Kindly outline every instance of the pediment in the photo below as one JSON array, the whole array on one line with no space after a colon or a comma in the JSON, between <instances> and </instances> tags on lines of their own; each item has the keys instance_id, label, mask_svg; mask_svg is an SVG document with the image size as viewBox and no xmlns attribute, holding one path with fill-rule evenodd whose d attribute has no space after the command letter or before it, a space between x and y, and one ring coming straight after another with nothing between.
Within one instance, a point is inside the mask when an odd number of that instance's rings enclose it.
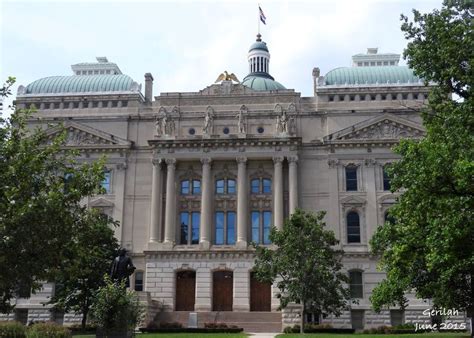
<instances>
[{"instance_id":1,"label":"pediment","mask_svg":"<svg viewBox=\"0 0 474 338\"><path fill-rule=\"evenodd\" d=\"M349 196L342 198L340 201L342 205L359 206L363 205L367 202L365 200L360 197L356 196Z\"/></svg>"},{"instance_id":2,"label":"pediment","mask_svg":"<svg viewBox=\"0 0 474 338\"><path fill-rule=\"evenodd\" d=\"M114 207L114 203L104 198L101 197L94 200L89 203L89 207L96 208L112 208Z\"/></svg>"},{"instance_id":3,"label":"pediment","mask_svg":"<svg viewBox=\"0 0 474 338\"><path fill-rule=\"evenodd\" d=\"M422 125L406 119L390 114L386 114L360 122L324 137L324 141L328 143L334 142L355 141L362 141L366 142L375 141L397 141L403 138L420 138L425 135L425 130Z\"/></svg>"},{"instance_id":4,"label":"pediment","mask_svg":"<svg viewBox=\"0 0 474 338\"><path fill-rule=\"evenodd\" d=\"M63 125L67 132L65 143L65 147L86 148L130 148L133 142L117 136L94 128L92 127L75 122L68 121ZM47 129L45 132L51 139L61 132L61 128L57 126Z\"/></svg>"}]
</instances>

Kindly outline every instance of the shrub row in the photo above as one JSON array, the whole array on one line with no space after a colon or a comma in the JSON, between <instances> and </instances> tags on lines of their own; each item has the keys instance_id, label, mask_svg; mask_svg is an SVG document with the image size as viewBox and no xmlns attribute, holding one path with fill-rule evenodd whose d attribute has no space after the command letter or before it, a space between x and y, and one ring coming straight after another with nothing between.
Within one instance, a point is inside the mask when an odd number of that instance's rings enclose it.
<instances>
[{"instance_id":1,"label":"shrub row","mask_svg":"<svg viewBox=\"0 0 474 338\"><path fill-rule=\"evenodd\" d=\"M140 331L144 333L239 333L244 330L241 328L153 328L155 329L149 328L140 328Z\"/></svg>"},{"instance_id":2,"label":"shrub row","mask_svg":"<svg viewBox=\"0 0 474 338\"><path fill-rule=\"evenodd\" d=\"M329 324L321 324L317 325L313 324L305 324L304 328L304 332L307 333L354 333L355 331L354 329L346 328L334 328ZM291 327L287 327L284 329L284 333L299 333L300 331L300 325L295 325Z\"/></svg>"},{"instance_id":3,"label":"shrub row","mask_svg":"<svg viewBox=\"0 0 474 338\"><path fill-rule=\"evenodd\" d=\"M71 332L66 328L62 326L52 322L36 323L32 325L27 327L22 324L18 322L12 321L5 322L0 322L0 337L3 338L67 338L71 337Z\"/></svg>"}]
</instances>

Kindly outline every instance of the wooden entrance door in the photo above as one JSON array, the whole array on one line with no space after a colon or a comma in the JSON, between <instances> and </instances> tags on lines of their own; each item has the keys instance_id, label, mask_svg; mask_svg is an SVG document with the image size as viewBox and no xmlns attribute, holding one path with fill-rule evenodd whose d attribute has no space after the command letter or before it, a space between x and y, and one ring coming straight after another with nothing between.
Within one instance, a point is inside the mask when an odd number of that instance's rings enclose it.
<instances>
[{"instance_id":1,"label":"wooden entrance door","mask_svg":"<svg viewBox=\"0 0 474 338\"><path fill-rule=\"evenodd\" d=\"M196 275L195 271L181 271L176 274L176 311L194 311L195 301L195 289Z\"/></svg>"},{"instance_id":2,"label":"wooden entrance door","mask_svg":"<svg viewBox=\"0 0 474 338\"><path fill-rule=\"evenodd\" d=\"M271 312L271 283L261 282L256 279L253 271L250 278L250 311Z\"/></svg>"},{"instance_id":3,"label":"wooden entrance door","mask_svg":"<svg viewBox=\"0 0 474 338\"><path fill-rule=\"evenodd\" d=\"M213 311L233 311L233 271L217 271L213 273Z\"/></svg>"}]
</instances>

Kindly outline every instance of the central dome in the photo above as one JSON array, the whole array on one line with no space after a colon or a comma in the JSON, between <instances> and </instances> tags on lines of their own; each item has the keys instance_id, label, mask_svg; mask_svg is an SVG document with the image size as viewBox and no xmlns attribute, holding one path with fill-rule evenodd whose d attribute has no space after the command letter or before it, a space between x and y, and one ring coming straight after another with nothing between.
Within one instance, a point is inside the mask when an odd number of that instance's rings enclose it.
<instances>
[{"instance_id":1,"label":"central dome","mask_svg":"<svg viewBox=\"0 0 474 338\"><path fill-rule=\"evenodd\" d=\"M249 73L243 80L241 84L247 87L257 91L283 90L287 89L274 79L269 73L269 68L270 54L266 43L261 40L261 36L259 33L255 42L250 46L248 54L249 69Z\"/></svg>"}]
</instances>

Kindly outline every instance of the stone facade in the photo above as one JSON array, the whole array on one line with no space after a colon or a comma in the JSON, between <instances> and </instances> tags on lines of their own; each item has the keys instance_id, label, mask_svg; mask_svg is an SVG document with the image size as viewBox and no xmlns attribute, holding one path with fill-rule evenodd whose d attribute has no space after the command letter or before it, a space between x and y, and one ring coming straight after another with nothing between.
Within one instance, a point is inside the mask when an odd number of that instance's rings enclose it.
<instances>
[{"instance_id":1,"label":"stone facade","mask_svg":"<svg viewBox=\"0 0 474 338\"><path fill-rule=\"evenodd\" d=\"M126 91L72 92L42 93L39 85L21 87L16 102L19 108L34 105L40 110L30 122L33 127L62 121L69 131L67 146L81 151L81 161L91 161L107 154L107 169L110 174L106 194L89 198L89 206L98 208L121 223L115 234L123 246L130 251L137 267L131 286L146 293L142 301L159 304L170 320L179 317L176 292L179 272L190 271L194 279L195 299L185 306L209 318L221 304L214 304L213 298L219 287L215 272L232 271L231 311L242 316L261 305L255 304L251 290L269 290L269 310L279 317L276 287L256 285L251 276L254 258L253 240L265 244L269 224L281 228L285 219L298 207L312 211L327 210L326 226L335 232L345 253L344 266L347 271L359 271L362 277L362 296L351 311L363 310L363 326L368 327L391 324L390 311L377 314L371 312L369 298L373 289L385 276L376 269L377 260L369 254L368 243L376 228L384 223L388 210L398 196L388 190L383 167L398 158L390 149L402 138L421 138L425 132L418 111L424 105L429 89L422 81L388 83L394 79L350 84L329 84L316 67L313 72L314 96L303 97L292 89L267 90L225 80L196 92L186 93L164 93L152 98L153 75L146 73L144 96L135 82ZM28 299L19 299L17 308L28 308L28 321L46 319L46 308L35 305L38 294ZM431 304L410 296L410 304L404 314L404 322L422 320L420 312ZM299 306L292 305L281 313L283 327L299 322ZM351 312L347 311L340 317L318 318L335 326L352 327ZM252 84L265 76L261 86L272 85L273 77L251 71L257 61L250 62ZM64 323L80 320L80 315L66 314ZM269 53L263 53L265 69L268 73ZM81 64L80 76L89 69L87 64ZM376 51L371 50L370 60L377 59ZM53 128L47 130L52 136L58 131ZM356 226L350 217L357 215ZM45 286L44 293L53 291Z\"/></svg>"}]
</instances>

